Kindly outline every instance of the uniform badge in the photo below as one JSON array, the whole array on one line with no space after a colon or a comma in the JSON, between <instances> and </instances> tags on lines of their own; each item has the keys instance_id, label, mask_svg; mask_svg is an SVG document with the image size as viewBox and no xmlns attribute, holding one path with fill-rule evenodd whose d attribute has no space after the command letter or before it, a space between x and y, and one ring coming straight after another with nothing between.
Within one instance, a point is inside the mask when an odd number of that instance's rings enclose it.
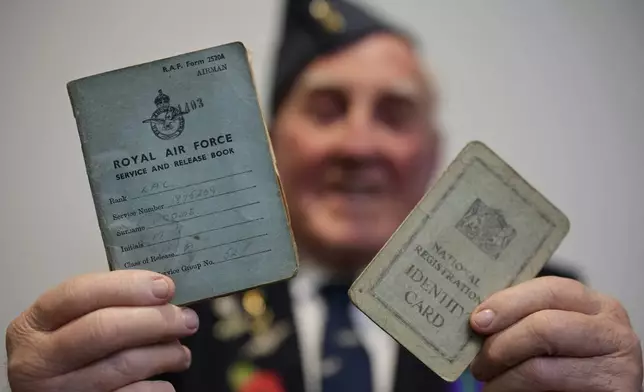
<instances>
[{"instance_id":1,"label":"uniform badge","mask_svg":"<svg viewBox=\"0 0 644 392\"><path fill-rule=\"evenodd\" d=\"M330 33L340 33L344 32L346 23L344 16L338 11L326 0L314 0L310 3L309 10L311 16L318 21L325 30Z\"/></svg>"},{"instance_id":2,"label":"uniform badge","mask_svg":"<svg viewBox=\"0 0 644 392\"><path fill-rule=\"evenodd\" d=\"M249 338L242 347L241 351L245 357L250 359L264 357L273 354L293 331L292 325L283 320L275 321L275 315L268 307L260 289L252 289L243 294L240 302L237 296L224 297L213 300L212 305L213 313L221 319L213 326L213 337L225 341L236 339L248 334Z\"/></svg>"}]
</instances>

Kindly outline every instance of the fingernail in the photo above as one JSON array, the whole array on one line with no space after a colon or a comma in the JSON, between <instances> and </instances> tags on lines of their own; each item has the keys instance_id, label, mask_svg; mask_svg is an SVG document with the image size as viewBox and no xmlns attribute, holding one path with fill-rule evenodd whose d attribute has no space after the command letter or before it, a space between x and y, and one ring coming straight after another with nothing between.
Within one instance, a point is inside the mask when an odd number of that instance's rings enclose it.
<instances>
[{"instance_id":1,"label":"fingernail","mask_svg":"<svg viewBox=\"0 0 644 392\"><path fill-rule=\"evenodd\" d=\"M182 311L183 316L185 325L187 329L193 330L198 328L199 322L197 314L192 310L185 307Z\"/></svg>"},{"instance_id":2,"label":"fingernail","mask_svg":"<svg viewBox=\"0 0 644 392\"><path fill-rule=\"evenodd\" d=\"M152 282L152 292L154 296L160 299L165 299L168 297L169 293L169 286L166 280L162 278L158 279L157 279Z\"/></svg>"},{"instance_id":3,"label":"fingernail","mask_svg":"<svg viewBox=\"0 0 644 392\"><path fill-rule=\"evenodd\" d=\"M187 367L189 367L191 363L191 351L186 346L182 346L186 355L186 359Z\"/></svg>"},{"instance_id":4,"label":"fingernail","mask_svg":"<svg viewBox=\"0 0 644 392\"><path fill-rule=\"evenodd\" d=\"M481 328L485 328L489 326L492 322L495 316L495 312L490 309L487 309L480 311L473 316L473 321L477 326Z\"/></svg>"}]
</instances>

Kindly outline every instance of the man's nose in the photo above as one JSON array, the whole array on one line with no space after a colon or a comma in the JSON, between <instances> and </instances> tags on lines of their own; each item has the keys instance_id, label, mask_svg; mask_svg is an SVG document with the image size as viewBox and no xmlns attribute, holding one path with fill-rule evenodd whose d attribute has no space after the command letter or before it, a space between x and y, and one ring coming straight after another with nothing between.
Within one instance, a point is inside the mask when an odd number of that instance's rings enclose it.
<instances>
[{"instance_id":1,"label":"man's nose","mask_svg":"<svg viewBox=\"0 0 644 392\"><path fill-rule=\"evenodd\" d=\"M374 122L369 109L366 105L355 105L347 114L344 126L343 132L340 132L338 143L338 149L346 158L361 159L366 159L376 157L379 153L379 141Z\"/></svg>"}]
</instances>

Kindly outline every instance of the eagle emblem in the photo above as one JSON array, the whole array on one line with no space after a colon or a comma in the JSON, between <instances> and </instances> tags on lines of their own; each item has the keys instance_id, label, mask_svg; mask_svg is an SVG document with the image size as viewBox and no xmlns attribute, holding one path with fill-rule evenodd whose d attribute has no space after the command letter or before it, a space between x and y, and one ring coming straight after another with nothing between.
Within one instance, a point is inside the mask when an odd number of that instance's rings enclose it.
<instances>
[{"instance_id":1,"label":"eagle emblem","mask_svg":"<svg viewBox=\"0 0 644 392\"><path fill-rule=\"evenodd\" d=\"M181 106L174 107L170 105L170 97L159 90L154 102L157 107L149 119L143 120L143 123L149 123L152 131L159 139L166 140L170 140L176 138L184 131L185 125L184 115L188 114L190 111L182 111Z\"/></svg>"}]
</instances>

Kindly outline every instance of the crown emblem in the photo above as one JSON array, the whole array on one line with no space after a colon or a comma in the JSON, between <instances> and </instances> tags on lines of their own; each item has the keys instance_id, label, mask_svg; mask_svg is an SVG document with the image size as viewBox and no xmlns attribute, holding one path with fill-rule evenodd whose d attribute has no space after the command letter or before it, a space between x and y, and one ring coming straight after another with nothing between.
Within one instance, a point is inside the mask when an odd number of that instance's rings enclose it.
<instances>
[{"instance_id":1,"label":"crown emblem","mask_svg":"<svg viewBox=\"0 0 644 392\"><path fill-rule=\"evenodd\" d=\"M157 96L154 100L154 102L157 108L149 118L143 121L143 123L149 123L152 131L157 137L163 140L168 140L176 138L183 132L185 125L185 120L183 116L189 112L182 111L180 106L174 107L170 105L170 97L160 89Z\"/></svg>"},{"instance_id":2,"label":"crown emblem","mask_svg":"<svg viewBox=\"0 0 644 392\"><path fill-rule=\"evenodd\" d=\"M162 90L160 90L162 89L158 90L159 95L155 98L154 102L158 109L159 108L165 108L169 106L170 98L168 95L164 94Z\"/></svg>"},{"instance_id":3,"label":"crown emblem","mask_svg":"<svg viewBox=\"0 0 644 392\"><path fill-rule=\"evenodd\" d=\"M154 104L156 105L156 109L149 118L142 121L149 124L154 135L163 140L170 140L176 138L181 135L185 128L185 121L184 116L193 111L204 107L204 103L202 98L196 97L190 101L186 101L184 105L180 104L174 106L170 104L171 98L159 88L158 94L154 99Z\"/></svg>"}]
</instances>

